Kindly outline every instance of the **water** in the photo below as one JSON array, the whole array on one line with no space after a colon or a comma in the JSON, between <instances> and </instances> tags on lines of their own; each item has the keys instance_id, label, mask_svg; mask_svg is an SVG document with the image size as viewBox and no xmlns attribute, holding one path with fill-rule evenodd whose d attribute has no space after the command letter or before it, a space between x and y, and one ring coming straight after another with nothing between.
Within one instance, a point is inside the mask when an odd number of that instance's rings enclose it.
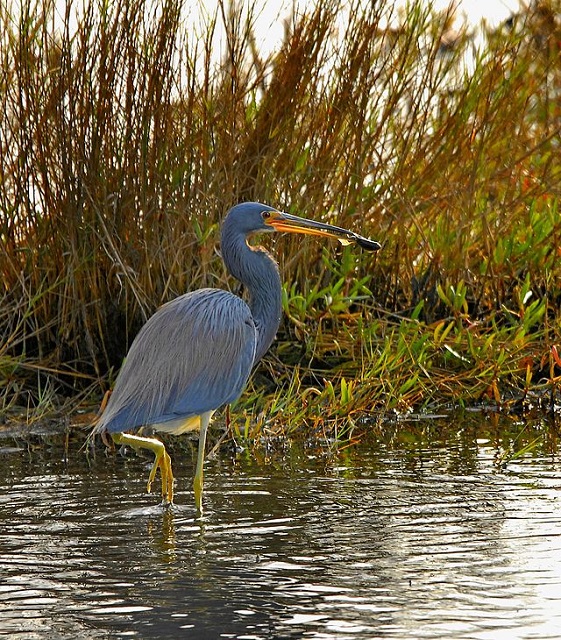
<instances>
[{"instance_id":1,"label":"water","mask_svg":"<svg viewBox=\"0 0 561 640\"><path fill-rule=\"evenodd\" d=\"M447 423L445 436L440 436L443 421L426 426L394 429L392 436L334 453L296 446L268 457L263 453L224 454L206 464L205 519L196 521L190 484L193 472L191 456L173 458L178 485L175 508L165 513L145 491L146 463L138 458L105 457L101 449L89 467L78 445L70 447L67 463L61 446L17 447L0 440L0 635L29 640L36 638L394 638L496 639L561 638L561 461L543 433L540 446L501 467L496 463L506 439L492 428L466 430Z\"/></svg>"}]
</instances>

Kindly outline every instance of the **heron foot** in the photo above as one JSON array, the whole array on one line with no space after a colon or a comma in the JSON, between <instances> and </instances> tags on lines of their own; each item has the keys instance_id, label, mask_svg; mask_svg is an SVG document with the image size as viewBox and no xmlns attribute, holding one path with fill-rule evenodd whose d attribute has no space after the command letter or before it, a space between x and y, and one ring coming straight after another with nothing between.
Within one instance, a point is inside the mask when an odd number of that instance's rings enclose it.
<instances>
[{"instance_id":1,"label":"heron foot","mask_svg":"<svg viewBox=\"0 0 561 640\"><path fill-rule=\"evenodd\" d=\"M160 470L162 486L162 498L165 505L172 504L174 491L173 488L174 480L171 463L171 459L165 448L165 446L161 441L154 438L145 437L122 433L111 434L114 443L128 445L136 449L142 448L147 449L153 452L155 456L154 463L151 470L147 484L147 490L150 494L152 485L158 469Z\"/></svg>"},{"instance_id":2,"label":"heron foot","mask_svg":"<svg viewBox=\"0 0 561 640\"><path fill-rule=\"evenodd\" d=\"M212 415L212 410L201 415L201 428L199 438L199 442L197 458L197 464L193 483L195 502L197 513L200 518L203 514L203 507L202 503L203 489L204 463L205 453L206 435L209 423Z\"/></svg>"},{"instance_id":3,"label":"heron foot","mask_svg":"<svg viewBox=\"0 0 561 640\"><path fill-rule=\"evenodd\" d=\"M194 494L195 500L196 509L199 516L203 516L203 507L202 503L203 489L203 478L202 467L195 475L193 483Z\"/></svg>"},{"instance_id":4,"label":"heron foot","mask_svg":"<svg viewBox=\"0 0 561 640\"><path fill-rule=\"evenodd\" d=\"M174 491L173 487L174 479L171 464L171 458L167 452L162 442L161 452L157 453L155 452L156 457L150 473L147 485L147 492L151 494L152 483L154 480L158 469L160 469L162 488L162 497L164 505L171 504L173 503L173 495Z\"/></svg>"}]
</instances>

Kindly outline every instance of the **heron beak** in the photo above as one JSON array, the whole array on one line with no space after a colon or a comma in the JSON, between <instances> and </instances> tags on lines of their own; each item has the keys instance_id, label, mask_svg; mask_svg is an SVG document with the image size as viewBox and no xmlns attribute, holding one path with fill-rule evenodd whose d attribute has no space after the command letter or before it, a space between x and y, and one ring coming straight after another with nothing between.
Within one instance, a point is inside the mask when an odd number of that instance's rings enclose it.
<instances>
[{"instance_id":1,"label":"heron beak","mask_svg":"<svg viewBox=\"0 0 561 640\"><path fill-rule=\"evenodd\" d=\"M343 244L349 244L354 243L369 251L376 251L381 248L381 244L343 228L298 217L287 213L273 211L265 223L273 227L275 231L297 233L320 236L335 237Z\"/></svg>"}]
</instances>

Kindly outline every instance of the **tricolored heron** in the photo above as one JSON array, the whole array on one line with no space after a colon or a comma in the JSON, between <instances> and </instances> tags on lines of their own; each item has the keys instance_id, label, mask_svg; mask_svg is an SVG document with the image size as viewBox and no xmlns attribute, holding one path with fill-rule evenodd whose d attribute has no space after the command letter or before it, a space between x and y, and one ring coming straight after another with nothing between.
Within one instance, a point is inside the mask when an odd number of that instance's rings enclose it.
<instances>
[{"instance_id":1,"label":"tricolored heron","mask_svg":"<svg viewBox=\"0 0 561 640\"><path fill-rule=\"evenodd\" d=\"M93 433L109 433L117 444L151 450L156 456L148 479L148 492L159 468L161 476L163 503L173 502L173 476L170 457L161 441L155 438L125 432L143 427L177 435L193 430L200 430L197 464L194 479L195 500L198 511L202 514L203 468L207 427L214 412L237 399L245 387L252 369L269 348L279 327L281 315L281 280L276 262L265 249L248 246L247 237L262 232L291 232L335 237L345 244L355 243L368 250L380 250L380 244L339 227L300 218L259 203L243 203L233 207L224 220L221 231L222 258L229 272L243 284L249 295L248 303L228 291L206 288L187 293L163 305L144 325L134 340L118 376L112 393Z\"/></svg>"}]
</instances>

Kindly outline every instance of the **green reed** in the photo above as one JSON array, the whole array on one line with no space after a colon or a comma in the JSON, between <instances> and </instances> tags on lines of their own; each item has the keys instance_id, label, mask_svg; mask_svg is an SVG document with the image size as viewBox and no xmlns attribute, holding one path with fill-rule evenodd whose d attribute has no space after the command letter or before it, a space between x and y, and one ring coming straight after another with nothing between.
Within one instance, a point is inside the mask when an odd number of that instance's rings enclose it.
<instances>
[{"instance_id":1,"label":"green reed","mask_svg":"<svg viewBox=\"0 0 561 640\"><path fill-rule=\"evenodd\" d=\"M216 13L206 11L194 31L181 0L61 3L50 0L28 0L0 10L0 273L0 396L5 411L17 405L41 411L47 389L49 409L80 392L98 398L111 382L138 328L161 303L189 289L205 286L232 287L217 252L220 219L233 203L251 198L306 216L329 220L382 241L383 249L375 256L299 238L276 238L273 248L283 267L285 316L277 342L258 370L237 409L255 416L256 428L284 429L300 424L330 430L365 413L488 400L503 406L516 399L553 398L557 392L559 327L561 225L558 202L561 180L559 86L561 71L555 2L545 7L553 13L531 11L493 33L478 50L467 31L450 38L451 13L437 14L419 4L397 13L392 3L365 3L319 2L291 18L277 52L260 55L252 5L218 3ZM224 57L217 59L215 37L219 24L225 29Z\"/></svg>"}]
</instances>

